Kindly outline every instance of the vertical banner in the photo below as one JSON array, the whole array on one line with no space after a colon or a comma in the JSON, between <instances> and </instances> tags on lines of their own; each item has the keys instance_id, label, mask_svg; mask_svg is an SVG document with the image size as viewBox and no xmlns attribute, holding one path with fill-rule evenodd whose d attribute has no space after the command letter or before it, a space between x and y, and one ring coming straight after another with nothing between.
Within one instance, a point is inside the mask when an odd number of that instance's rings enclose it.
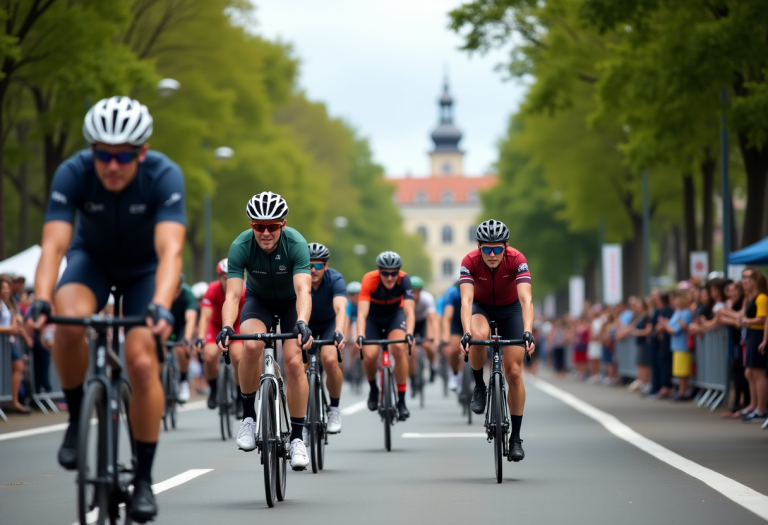
<instances>
[{"instance_id":1,"label":"vertical banner","mask_svg":"<svg viewBox=\"0 0 768 525\"><path fill-rule=\"evenodd\" d=\"M572 276L569 281L569 312L572 317L576 318L581 316L583 312L585 293L585 289L584 278L580 276Z\"/></svg>"},{"instance_id":2,"label":"vertical banner","mask_svg":"<svg viewBox=\"0 0 768 525\"><path fill-rule=\"evenodd\" d=\"M553 294L549 294L544 297L543 313L544 317L549 318L554 318L556 315L556 296Z\"/></svg>"},{"instance_id":3,"label":"vertical banner","mask_svg":"<svg viewBox=\"0 0 768 525\"><path fill-rule=\"evenodd\" d=\"M706 279L709 272L708 263L708 252L704 251L690 251L690 273L691 277L696 277L700 279Z\"/></svg>"},{"instance_id":4,"label":"vertical banner","mask_svg":"<svg viewBox=\"0 0 768 525\"><path fill-rule=\"evenodd\" d=\"M603 302L609 305L619 304L623 298L622 254L621 245L617 244L604 244L602 247L602 262Z\"/></svg>"}]
</instances>

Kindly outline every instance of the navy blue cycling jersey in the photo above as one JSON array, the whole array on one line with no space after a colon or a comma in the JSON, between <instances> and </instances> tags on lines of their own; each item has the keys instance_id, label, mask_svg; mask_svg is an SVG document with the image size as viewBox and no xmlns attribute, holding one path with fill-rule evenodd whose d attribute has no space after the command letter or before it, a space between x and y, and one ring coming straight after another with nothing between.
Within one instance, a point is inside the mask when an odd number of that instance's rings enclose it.
<instances>
[{"instance_id":1,"label":"navy blue cycling jersey","mask_svg":"<svg viewBox=\"0 0 768 525\"><path fill-rule=\"evenodd\" d=\"M333 299L336 297L347 297L346 284L341 274L332 268L328 267L317 289L311 289L312 301L312 311L310 320L310 324L320 323L335 318L336 314L333 305Z\"/></svg>"},{"instance_id":2,"label":"navy blue cycling jersey","mask_svg":"<svg viewBox=\"0 0 768 525\"><path fill-rule=\"evenodd\" d=\"M53 180L45 222L60 220L74 224L76 211L79 217L76 231L69 249L84 251L96 261L116 269L149 270L157 266L154 232L157 223L171 221L186 224L184 179L180 167L160 152L148 151L144 162L140 164L135 178L120 194L107 191L96 174L91 150L84 150L75 154L59 166Z\"/></svg>"}]
</instances>

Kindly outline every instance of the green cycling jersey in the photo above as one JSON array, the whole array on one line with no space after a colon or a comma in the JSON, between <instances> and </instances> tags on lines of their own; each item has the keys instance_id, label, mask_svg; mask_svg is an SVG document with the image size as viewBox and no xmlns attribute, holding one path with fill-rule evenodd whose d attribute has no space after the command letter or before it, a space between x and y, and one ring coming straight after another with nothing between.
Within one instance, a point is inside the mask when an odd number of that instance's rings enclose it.
<instances>
[{"instance_id":1,"label":"green cycling jersey","mask_svg":"<svg viewBox=\"0 0 768 525\"><path fill-rule=\"evenodd\" d=\"M240 234L231 245L228 257L228 278L242 278L246 275L247 288L256 295L267 300L280 300L294 298L296 294L292 276L299 274L310 274L310 262L308 244L302 235L293 228L285 227L280 236L277 248L270 255L260 248L254 236L253 230L249 229Z\"/></svg>"}]
</instances>

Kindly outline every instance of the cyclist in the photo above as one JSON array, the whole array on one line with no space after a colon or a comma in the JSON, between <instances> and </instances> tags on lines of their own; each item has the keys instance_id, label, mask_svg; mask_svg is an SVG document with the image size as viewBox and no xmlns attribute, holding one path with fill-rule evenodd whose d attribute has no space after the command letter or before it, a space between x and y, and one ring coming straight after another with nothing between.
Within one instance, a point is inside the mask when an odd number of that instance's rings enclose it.
<instances>
[{"instance_id":1,"label":"cyclist","mask_svg":"<svg viewBox=\"0 0 768 525\"><path fill-rule=\"evenodd\" d=\"M396 252L386 251L378 255L376 262L378 269L367 273L362 280L358 306L357 331L357 349L363 348L363 367L370 386L368 409L375 412L378 408L379 389L376 383L377 362L380 354L380 348L362 345L365 339L380 339L382 330L386 329L388 339L397 340L408 339L408 346L412 345L415 320L415 302L410 277L401 270L402 259ZM394 344L390 346L395 362L394 372L398 393L398 420L405 421L410 415L405 403L406 383L408 376L408 364L405 344Z\"/></svg>"},{"instance_id":2,"label":"cyclist","mask_svg":"<svg viewBox=\"0 0 768 525\"><path fill-rule=\"evenodd\" d=\"M217 407L217 381L219 370L219 355L216 338L223 327L222 320L222 310L225 300L227 289L227 283L228 259L224 258L217 265L218 280L211 283L203 298L199 323L196 345L203 348L203 368L205 376L210 388L207 404L208 408L212 410ZM242 353L243 345L241 341L235 341L230 344L230 352L234 374L235 383L240 394L238 371ZM239 394L236 399L236 414L240 413L242 402ZM233 325L234 332L239 334L239 313ZM241 313L245 300L245 294L240 295L239 310Z\"/></svg>"},{"instance_id":3,"label":"cyclist","mask_svg":"<svg viewBox=\"0 0 768 525\"><path fill-rule=\"evenodd\" d=\"M294 470L302 470L310 463L302 436L308 397L308 384L301 356L301 347L308 349L312 343L312 336L308 324L312 307L310 262L308 244L298 231L285 225L289 206L280 195L265 191L252 197L245 207L251 227L237 237L230 247L227 294L222 315L224 325L217 339L220 351L224 352L234 331L232 327L237 318L237 304L242 294L244 275L247 281L244 306L240 318L242 334L264 333L271 328L274 314L279 316L281 329L286 330L292 328L298 339L284 341L283 349L284 365L286 369L288 408L291 415L291 465ZM255 397L260 381L264 342L248 341L245 346L239 371L243 402L243 418L236 442L243 451L254 451L256 426Z\"/></svg>"},{"instance_id":4,"label":"cyclist","mask_svg":"<svg viewBox=\"0 0 768 525\"><path fill-rule=\"evenodd\" d=\"M415 303L414 313L415 317L414 336L418 336L424 339L434 339L438 337L440 332L439 317L438 319L434 295L423 289L424 285L423 279L417 276L412 276L411 282ZM434 367L434 363L435 355L433 341L423 341L421 345L425 352L430 366L430 376L429 381L433 383L435 374ZM416 364L417 356L417 352L413 352L409 358L409 369L411 373L412 397L416 395L416 391L414 387L415 375L417 368Z\"/></svg>"},{"instance_id":5,"label":"cyclist","mask_svg":"<svg viewBox=\"0 0 768 525\"><path fill-rule=\"evenodd\" d=\"M449 389L452 391L457 391L461 384L460 366L461 362L460 356L461 352L461 346L460 341L463 333L461 322L461 297L458 285L454 285L447 290L444 296L444 311L442 321L442 340L445 344L446 354L452 373L449 377Z\"/></svg>"},{"instance_id":6,"label":"cyclist","mask_svg":"<svg viewBox=\"0 0 768 525\"><path fill-rule=\"evenodd\" d=\"M326 340L334 339L336 346L323 346L320 355L326 378L326 384L330 400L330 409L328 414L327 433L332 434L341 432L341 415L339 405L343 379L343 374L338 362L336 347L343 352L346 342L343 334L346 322L347 297L346 284L340 273L328 266L330 255L328 248L319 243L309 243L309 250L312 288L312 312L309 322L309 327L315 337Z\"/></svg>"},{"instance_id":7,"label":"cyclist","mask_svg":"<svg viewBox=\"0 0 768 525\"><path fill-rule=\"evenodd\" d=\"M501 221L489 220L478 225L476 236L479 248L464 257L460 271L461 319L464 332L461 341L463 352L469 352L469 362L472 367L476 386L471 401L471 409L477 414L484 413L486 401L486 387L483 377L483 367L487 358L485 346L468 346L469 339L489 339L490 333L489 321L497 321L499 334L504 339L523 339L526 346L509 346L504 349L503 360L504 374L509 385L508 400L512 429L510 440L510 457L514 462L525 458L520 435L525 399L525 391L521 371L524 354L534 352L535 344L532 333L534 316L531 289L531 279L526 259L522 253L508 245L509 230Z\"/></svg>"},{"instance_id":8,"label":"cyclist","mask_svg":"<svg viewBox=\"0 0 768 525\"><path fill-rule=\"evenodd\" d=\"M354 281L347 285L347 293L348 299L346 313L347 320L344 333L347 339L354 340L355 338L358 309L359 296L361 288L360 282ZM347 370L353 366L355 354L354 344L348 347L350 359L347 360Z\"/></svg>"},{"instance_id":9,"label":"cyclist","mask_svg":"<svg viewBox=\"0 0 768 525\"><path fill-rule=\"evenodd\" d=\"M170 310L175 320L173 331L171 338L175 341L183 342L183 345L174 348L179 368L180 381L178 399L180 403L184 403L190 399L190 388L188 380L190 343L193 339L197 322L197 303L191 288L185 283L184 275L181 274L178 287Z\"/></svg>"},{"instance_id":10,"label":"cyclist","mask_svg":"<svg viewBox=\"0 0 768 525\"><path fill-rule=\"evenodd\" d=\"M149 326L126 329L125 362L133 393L129 415L136 444L136 462L132 496L127 509L134 522L145 522L157 515L157 506L151 487L151 471L157 445L164 402L155 337L168 338L175 323L170 311L182 268L182 255L186 226L184 181L180 168L163 154L149 150L148 140L152 132L152 119L146 107L127 97L112 97L98 102L86 113L83 132L91 148L76 153L59 166L54 176L42 233L42 252L35 279L35 301L30 307L28 323L35 329L41 329L51 311L50 303L62 259L66 253L68 264L59 282L55 300L56 314L71 317L86 317L102 310L107 303L112 286L119 286L123 293L123 314L127 316L147 315ZM69 425L58 453L58 461L65 469L74 470L77 466L78 425L85 377L88 369L88 352L84 326L57 326L52 353L70 412Z\"/></svg>"}]
</instances>

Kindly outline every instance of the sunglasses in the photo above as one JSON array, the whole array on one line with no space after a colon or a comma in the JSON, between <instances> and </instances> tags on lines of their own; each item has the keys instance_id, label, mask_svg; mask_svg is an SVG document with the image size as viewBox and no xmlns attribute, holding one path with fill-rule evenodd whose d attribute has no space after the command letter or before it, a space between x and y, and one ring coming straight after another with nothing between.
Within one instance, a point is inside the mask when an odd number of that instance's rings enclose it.
<instances>
[{"instance_id":1,"label":"sunglasses","mask_svg":"<svg viewBox=\"0 0 768 525\"><path fill-rule=\"evenodd\" d=\"M391 271L389 271L379 270L381 276L386 277L397 277L399 274L399 270Z\"/></svg>"},{"instance_id":2,"label":"sunglasses","mask_svg":"<svg viewBox=\"0 0 768 525\"><path fill-rule=\"evenodd\" d=\"M105 163L109 163L114 159L121 165L127 164L133 162L139 154L140 148L134 149L136 150L126 152L112 153L104 150L94 149L93 154L98 161Z\"/></svg>"},{"instance_id":3,"label":"sunglasses","mask_svg":"<svg viewBox=\"0 0 768 525\"><path fill-rule=\"evenodd\" d=\"M500 255L504 250L504 246L496 246L494 247L484 246L483 245L482 250L485 255L489 255L492 253L496 255Z\"/></svg>"},{"instance_id":4,"label":"sunglasses","mask_svg":"<svg viewBox=\"0 0 768 525\"><path fill-rule=\"evenodd\" d=\"M319 271L323 269L325 265L325 263L311 263L310 266L316 270Z\"/></svg>"},{"instance_id":5,"label":"sunglasses","mask_svg":"<svg viewBox=\"0 0 768 525\"><path fill-rule=\"evenodd\" d=\"M283 223L269 223L267 224L251 222L252 229L262 234L265 230L273 233L281 229Z\"/></svg>"}]
</instances>

